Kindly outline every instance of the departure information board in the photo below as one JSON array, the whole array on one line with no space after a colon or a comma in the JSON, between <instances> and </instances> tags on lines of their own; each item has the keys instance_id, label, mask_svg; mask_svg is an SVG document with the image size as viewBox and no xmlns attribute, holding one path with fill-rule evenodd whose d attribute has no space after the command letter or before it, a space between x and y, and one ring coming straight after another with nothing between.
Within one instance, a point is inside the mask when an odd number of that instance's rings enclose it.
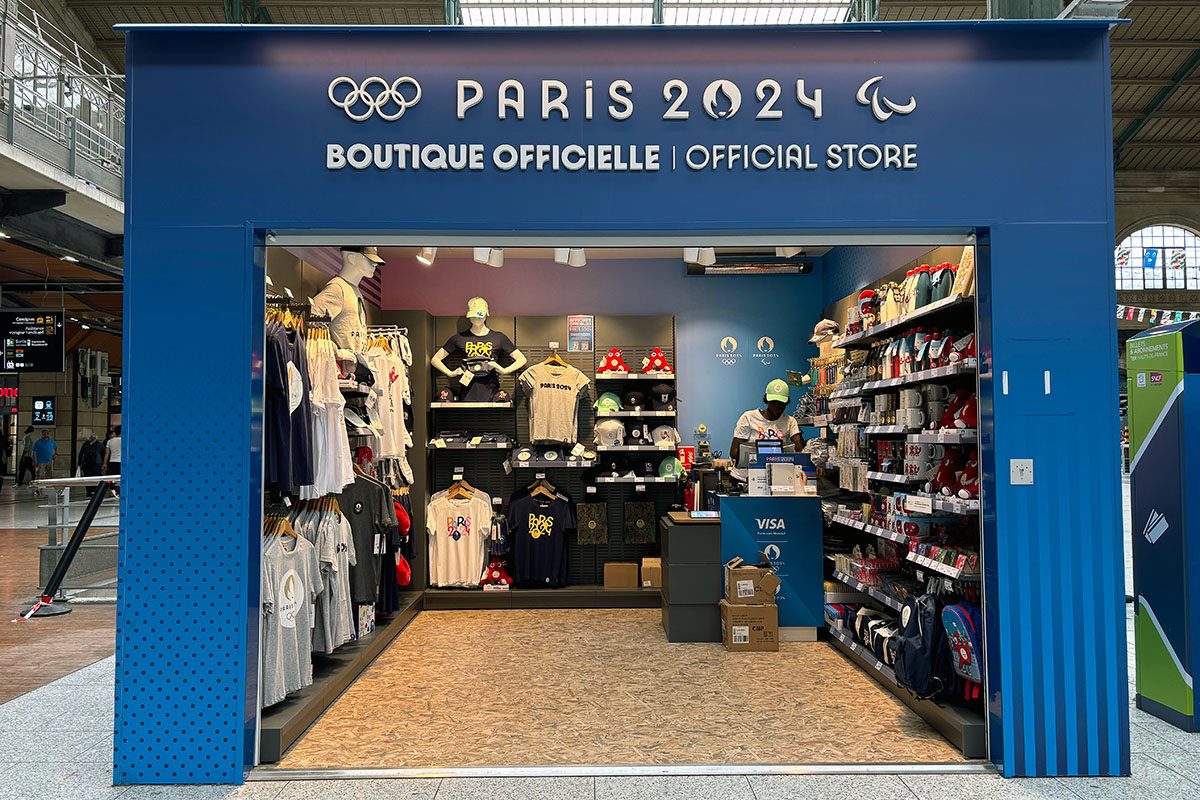
<instances>
[{"instance_id":1,"label":"departure information board","mask_svg":"<svg viewBox=\"0 0 1200 800\"><path fill-rule=\"evenodd\" d=\"M64 313L60 310L0 309L0 338L4 346L3 371L46 372L51 373L64 371Z\"/></svg>"}]
</instances>

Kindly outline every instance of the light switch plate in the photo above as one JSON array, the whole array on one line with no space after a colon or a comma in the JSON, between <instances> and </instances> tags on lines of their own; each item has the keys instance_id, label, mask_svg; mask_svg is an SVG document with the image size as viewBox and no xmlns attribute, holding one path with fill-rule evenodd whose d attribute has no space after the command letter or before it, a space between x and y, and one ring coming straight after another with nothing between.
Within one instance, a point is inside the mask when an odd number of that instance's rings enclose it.
<instances>
[{"instance_id":1,"label":"light switch plate","mask_svg":"<svg viewBox=\"0 0 1200 800\"><path fill-rule=\"evenodd\" d=\"M1010 485L1032 485L1034 482L1033 463L1033 459L1010 459Z\"/></svg>"}]
</instances>

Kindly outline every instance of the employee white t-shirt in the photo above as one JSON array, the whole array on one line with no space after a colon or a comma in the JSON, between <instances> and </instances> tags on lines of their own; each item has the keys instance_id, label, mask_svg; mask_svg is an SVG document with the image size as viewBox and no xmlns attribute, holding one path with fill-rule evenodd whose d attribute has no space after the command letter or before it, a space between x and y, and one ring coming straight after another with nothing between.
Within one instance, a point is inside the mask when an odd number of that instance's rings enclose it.
<instances>
[{"instance_id":1,"label":"employee white t-shirt","mask_svg":"<svg viewBox=\"0 0 1200 800\"><path fill-rule=\"evenodd\" d=\"M122 441L120 436L114 436L107 441L106 445L109 450L109 461L115 463L121 463L122 459Z\"/></svg>"},{"instance_id":2,"label":"employee white t-shirt","mask_svg":"<svg viewBox=\"0 0 1200 800\"><path fill-rule=\"evenodd\" d=\"M762 439L777 439L785 443L791 442L792 436L799 433L799 426L794 417L785 413L775 420L768 420L759 409L752 409L742 414L735 427L734 438L745 439L748 443ZM744 481L747 477L745 471L735 467L730 471L734 477Z\"/></svg>"}]
</instances>

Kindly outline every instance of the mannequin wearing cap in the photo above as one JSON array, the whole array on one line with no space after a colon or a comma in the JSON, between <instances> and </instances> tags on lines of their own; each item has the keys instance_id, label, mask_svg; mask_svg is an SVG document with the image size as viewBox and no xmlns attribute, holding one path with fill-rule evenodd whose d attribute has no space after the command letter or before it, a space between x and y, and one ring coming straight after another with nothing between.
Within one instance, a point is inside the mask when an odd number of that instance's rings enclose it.
<instances>
[{"instance_id":1,"label":"mannequin wearing cap","mask_svg":"<svg viewBox=\"0 0 1200 800\"><path fill-rule=\"evenodd\" d=\"M804 441L795 418L785 414L790 394L788 383L776 378L768 384L763 398L765 409L752 409L743 413L736 424L730 450L733 467L731 472L734 477L745 482L746 476L745 471L737 468L741 446L748 442L763 439L777 439L783 442L791 442L798 452L803 449Z\"/></svg>"},{"instance_id":2,"label":"mannequin wearing cap","mask_svg":"<svg viewBox=\"0 0 1200 800\"><path fill-rule=\"evenodd\" d=\"M431 357L431 364L440 372L450 378L459 378L466 371L462 367L451 370L443 361L456 351L463 354L465 366L475 375L468 387L468 396L464 399L481 400L482 394L491 389L493 394L498 391L498 377L518 371L527 363L526 358L503 333L491 330L485 325L489 312L488 303L481 296L469 299L466 316L470 324L469 332L454 335ZM511 363L503 367L496 359L502 353L511 357ZM472 390L471 385L477 382L477 386Z\"/></svg>"},{"instance_id":3,"label":"mannequin wearing cap","mask_svg":"<svg viewBox=\"0 0 1200 800\"><path fill-rule=\"evenodd\" d=\"M327 315L330 319L330 334L335 344L340 348L359 353L363 352L366 340L366 321L365 306L358 288L362 280L373 276L377 266L386 263L379 256L377 247L346 247L341 250L343 268L312 300L312 313L318 316Z\"/></svg>"}]
</instances>

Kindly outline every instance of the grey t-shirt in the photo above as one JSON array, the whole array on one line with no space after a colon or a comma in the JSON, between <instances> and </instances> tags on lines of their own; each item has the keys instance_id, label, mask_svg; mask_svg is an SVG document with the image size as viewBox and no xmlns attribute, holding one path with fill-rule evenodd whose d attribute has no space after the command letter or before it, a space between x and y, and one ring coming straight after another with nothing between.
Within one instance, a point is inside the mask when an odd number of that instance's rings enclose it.
<instances>
[{"instance_id":1,"label":"grey t-shirt","mask_svg":"<svg viewBox=\"0 0 1200 800\"><path fill-rule=\"evenodd\" d=\"M262 556L263 672L260 696L263 708L279 702L288 694L312 684L312 665L311 661L314 601L323 589L315 548L303 537L271 537L267 540Z\"/></svg>"},{"instance_id":2,"label":"grey t-shirt","mask_svg":"<svg viewBox=\"0 0 1200 800\"><path fill-rule=\"evenodd\" d=\"M589 379L575 367L544 363L539 363L525 370L520 377L521 386L530 400L530 437L532 442L572 443L578 441L578 398L589 387Z\"/></svg>"},{"instance_id":3,"label":"grey t-shirt","mask_svg":"<svg viewBox=\"0 0 1200 800\"><path fill-rule=\"evenodd\" d=\"M331 653L334 649L355 638L349 579L350 567L357 562L350 525L341 514L321 512L302 516L293 523L296 530L313 544L317 552L323 590L316 600L312 648L314 652Z\"/></svg>"}]
</instances>

